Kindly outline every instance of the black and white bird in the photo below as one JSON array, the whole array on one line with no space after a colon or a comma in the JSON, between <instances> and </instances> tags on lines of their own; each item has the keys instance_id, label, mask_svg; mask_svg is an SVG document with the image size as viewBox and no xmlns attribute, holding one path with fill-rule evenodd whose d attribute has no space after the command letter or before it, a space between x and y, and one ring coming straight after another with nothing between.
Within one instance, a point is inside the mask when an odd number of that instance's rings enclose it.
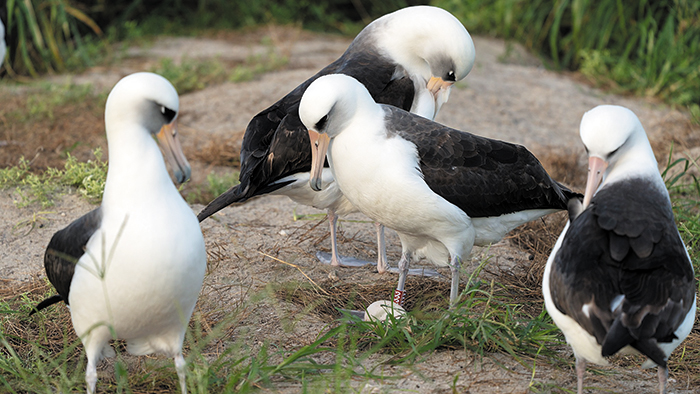
<instances>
[{"instance_id":1,"label":"black and white bird","mask_svg":"<svg viewBox=\"0 0 700 394\"><path fill-rule=\"evenodd\" d=\"M568 200L576 195L550 178L537 159L524 147L455 130L395 107L376 103L363 85L349 76L338 74L318 78L306 91L301 101L299 111L302 122L308 128L315 154L310 180L312 189L322 189L321 169L326 153L336 182L347 199L366 216L398 232L402 245L402 255L399 265L400 277L394 301L402 305L406 272L411 257L424 257L438 265L449 265L452 271L451 305L457 300L460 260L468 257L474 245L484 245L496 242L515 227L549 213L565 209Z\"/></svg>"},{"instance_id":2,"label":"black and white bird","mask_svg":"<svg viewBox=\"0 0 700 394\"><path fill-rule=\"evenodd\" d=\"M320 76L335 73L350 75L363 83L374 99L379 102L396 106L428 118L433 119L448 98L452 85L466 76L474 65L475 51L471 37L461 23L447 11L435 7L418 6L405 8L377 19L360 32L343 55L274 104L254 117L247 126L242 145L240 183L213 200L197 217L201 221L229 205L243 202L258 195L271 194L287 195L298 203L328 210L331 233L332 256L325 261L333 265L362 265L367 263L338 256L336 242L336 218L356 210L343 196L334 181L330 169L323 170L323 189L319 192L312 191L308 184L311 165L311 151L307 131L298 116L299 102L307 87ZM378 269L381 273L387 269L382 227L378 227Z\"/></svg>"},{"instance_id":3,"label":"black and white bird","mask_svg":"<svg viewBox=\"0 0 700 394\"><path fill-rule=\"evenodd\" d=\"M1 17L0 20L0 67L2 67L5 58L6 52L5 30L5 28Z\"/></svg>"},{"instance_id":4,"label":"black and white bird","mask_svg":"<svg viewBox=\"0 0 700 394\"><path fill-rule=\"evenodd\" d=\"M558 240L547 262L543 280L543 290L546 309L563 333L575 354L579 394L583 392L583 378L586 362L607 365L606 357L621 352L637 351L648 357L642 368L658 366L659 392L666 393L668 357L691 331L696 311L696 285L691 261L675 224L670 199L658 169L656 160L642 125L636 115L628 108L603 104L587 112L581 120L580 134L589 156L589 171L584 200L572 200L570 204L570 220Z\"/></svg>"},{"instance_id":5,"label":"black and white bird","mask_svg":"<svg viewBox=\"0 0 700 394\"><path fill-rule=\"evenodd\" d=\"M206 265L205 245L197 219L172 182L159 147L153 137L157 137L179 184L190 177L190 167L182 152L176 129L179 101L176 90L164 77L150 73L135 73L120 80L111 91L106 104L105 119L109 153L109 165L102 205L54 234L45 253L45 267L48 278L59 294L37 305L36 311L62 300L69 305L73 325L85 348L88 360L86 374L88 393L94 393L97 379L96 365L104 357L114 356L114 352L109 343L113 336L126 340L128 352L135 355L158 353L173 357L182 391L186 393L185 368L182 347L186 329L202 286Z\"/></svg>"}]
</instances>

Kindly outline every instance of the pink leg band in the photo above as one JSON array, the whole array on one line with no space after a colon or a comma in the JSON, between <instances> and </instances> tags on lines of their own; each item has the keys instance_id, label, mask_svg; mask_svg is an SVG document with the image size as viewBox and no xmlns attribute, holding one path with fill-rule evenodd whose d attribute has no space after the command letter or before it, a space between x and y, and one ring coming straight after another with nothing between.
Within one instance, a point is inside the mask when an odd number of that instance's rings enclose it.
<instances>
[{"instance_id":1,"label":"pink leg band","mask_svg":"<svg viewBox=\"0 0 700 394\"><path fill-rule=\"evenodd\" d=\"M393 302L394 302L399 305L402 306L405 298L405 291L395 289L394 293L394 297Z\"/></svg>"}]
</instances>

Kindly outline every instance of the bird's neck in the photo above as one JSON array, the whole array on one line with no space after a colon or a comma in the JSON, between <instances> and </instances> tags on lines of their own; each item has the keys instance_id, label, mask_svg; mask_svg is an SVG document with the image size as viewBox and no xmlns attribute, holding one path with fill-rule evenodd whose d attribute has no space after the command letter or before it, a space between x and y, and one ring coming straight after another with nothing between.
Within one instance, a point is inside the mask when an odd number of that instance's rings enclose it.
<instances>
[{"instance_id":1,"label":"bird's neck","mask_svg":"<svg viewBox=\"0 0 700 394\"><path fill-rule=\"evenodd\" d=\"M108 134L109 167L106 182L103 201L110 204L128 206L136 202L154 198L148 191L153 190L170 190L175 194L177 191L169 175L161 152L155 140L146 130L136 130L132 128L127 132L122 132L112 135Z\"/></svg>"}]
</instances>

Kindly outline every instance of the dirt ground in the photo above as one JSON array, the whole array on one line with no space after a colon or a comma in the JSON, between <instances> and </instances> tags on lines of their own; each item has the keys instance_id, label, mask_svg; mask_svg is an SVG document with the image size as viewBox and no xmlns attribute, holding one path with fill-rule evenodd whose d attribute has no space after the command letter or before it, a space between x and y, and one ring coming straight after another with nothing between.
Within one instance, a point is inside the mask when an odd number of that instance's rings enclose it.
<instances>
[{"instance_id":1,"label":"dirt ground","mask_svg":"<svg viewBox=\"0 0 700 394\"><path fill-rule=\"evenodd\" d=\"M675 141L677 155L700 155L700 128L691 124L687 114L654 101L608 94L589 86L580 75L550 71L536 58L518 46L492 38L474 37L477 54L476 66L466 80L457 84L436 120L452 127L525 145L538 156L554 177L580 190L585 182L584 154L577 130L582 114L597 105L607 103L627 106L639 116L661 161L665 161L671 141ZM290 59L287 66L244 83L225 83L181 96L180 133L184 147L193 167L193 184L204 183L207 173L229 171L223 164L235 160L245 126L250 118L341 54L351 40L272 26L243 34L232 34L210 38L163 38L146 47L129 49L126 58L114 66L95 68L78 75L50 77L51 83L91 83L97 91L109 90L122 76L151 67L161 58L217 58L234 64L269 49L260 39L266 35L276 51ZM201 224L211 258L203 298L221 305L238 305L244 299L289 282L387 283L390 289L397 278L392 274L381 276L371 269L333 269L316 262L315 251L330 249L327 226L322 212L296 204L285 197L268 196L226 209ZM535 375L504 354L495 354L478 363L477 357L458 350L439 351L412 367L381 366L387 373L402 376L397 380L380 380L361 383L357 390L366 393L403 392L437 393L451 392L454 377L458 375L455 388L461 393L524 393L533 380L573 389L576 383L572 364L558 366L538 361ZM74 194L62 196L53 207L43 210L35 206L16 208L12 189L0 192L0 286L42 275L43 252L52 234L92 208L89 203ZM268 340L292 348L311 343L329 322L321 316L305 313L303 319L294 319L304 308L287 300L276 299L255 303L232 335L232 341L247 337L254 344ZM585 385L600 391L622 393L653 392L656 387L656 372L631 368L608 368L604 374L586 376ZM374 227L359 213L341 222L340 253L376 260ZM531 254L506 239L488 249L474 248L473 262L488 252L493 266L509 267L530 265ZM100 116L90 116L90 147L105 144ZM41 145L36 136L15 136L0 147L0 156L9 155L11 145ZM388 232L389 260L395 266L401 252L397 235ZM671 391L675 393L695 393L682 375L672 376ZM22 95L21 89L0 83L0 94ZM280 385L272 391L298 393L299 385ZM71 121L51 123L54 132L71 128ZM213 145L221 147L219 157L208 157ZM36 150L36 155L51 156L55 149ZM201 204L192 206L195 213L204 208ZM270 256L296 266L273 260Z\"/></svg>"}]
</instances>

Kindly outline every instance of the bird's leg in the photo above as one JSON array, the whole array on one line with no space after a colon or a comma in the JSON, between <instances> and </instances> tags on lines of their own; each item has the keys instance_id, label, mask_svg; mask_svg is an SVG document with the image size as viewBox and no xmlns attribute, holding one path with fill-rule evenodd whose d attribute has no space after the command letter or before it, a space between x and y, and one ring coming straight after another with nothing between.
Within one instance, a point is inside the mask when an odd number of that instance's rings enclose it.
<instances>
[{"instance_id":1,"label":"bird's leg","mask_svg":"<svg viewBox=\"0 0 700 394\"><path fill-rule=\"evenodd\" d=\"M331 254L318 251L315 256L323 263L336 267L342 266L343 267L361 267L370 264L369 262L347 256L345 257L341 257L338 252L337 239L337 225L338 217L333 209L328 209L327 214L330 226L331 250Z\"/></svg>"},{"instance_id":2,"label":"bird's leg","mask_svg":"<svg viewBox=\"0 0 700 394\"><path fill-rule=\"evenodd\" d=\"M460 280L459 275L461 260L459 256L453 255L450 260L451 280L450 304L450 308L454 307L457 301L459 293L459 284Z\"/></svg>"},{"instance_id":3,"label":"bird's leg","mask_svg":"<svg viewBox=\"0 0 700 394\"><path fill-rule=\"evenodd\" d=\"M386 247L384 227L381 223L375 222L375 226L377 231L378 259L377 266L377 271L381 274L386 272L389 268L387 260L386 251Z\"/></svg>"},{"instance_id":4,"label":"bird's leg","mask_svg":"<svg viewBox=\"0 0 700 394\"><path fill-rule=\"evenodd\" d=\"M394 293L394 302L402 307L405 299L405 293L404 289L407 276L409 268L410 258L409 252L404 251L400 260L398 264L399 272L399 281L396 289Z\"/></svg>"},{"instance_id":5,"label":"bird's leg","mask_svg":"<svg viewBox=\"0 0 700 394\"><path fill-rule=\"evenodd\" d=\"M330 226L331 248L331 252L332 256L330 265L336 267L340 266L340 260L337 249L337 223L338 217L333 209L328 209L327 214Z\"/></svg>"},{"instance_id":6,"label":"bird's leg","mask_svg":"<svg viewBox=\"0 0 700 394\"><path fill-rule=\"evenodd\" d=\"M113 355L113 351L111 347L105 348L111 338L111 334L109 330L106 326L102 325L94 328L92 330L85 334L80 335L86 352L87 362L85 378L88 394L94 394L98 378L96 368L97 364L100 362L105 354L109 356Z\"/></svg>"},{"instance_id":7,"label":"bird's leg","mask_svg":"<svg viewBox=\"0 0 700 394\"><path fill-rule=\"evenodd\" d=\"M86 369L86 373L85 377L87 389L87 394L94 394L95 392L96 384L97 380L96 363L94 359L88 356L88 361Z\"/></svg>"},{"instance_id":8,"label":"bird's leg","mask_svg":"<svg viewBox=\"0 0 700 394\"><path fill-rule=\"evenodd\" d=\"M662 394L666 394L667 392L668 369L664 367L659 366L657 371L658 375L659 385L659 393Z\"/></svg>"},{"instance_id":9,"label":"bird's leg","mask_svg":"<svg viewBox=\"0 0 700 394\"><path fill-rule=\"evenodd\" d=\"M176 366L176 371L178 376L182 394L187 394L186 379L186 363L181 351L174 357L175 368Z\"/></svg>"},{"instance_id":10,"label":"bird's leg","mask_svg":"<svg viewBox=\"0 0 700 394\"><path fill-rule=\"evenodd\" d=\"M576 357L576 363L577 385L577 393L579 394L583 394L583 378L585 373L586 365L586 361L582 358Z\"/></svg>"}]
</instances>

